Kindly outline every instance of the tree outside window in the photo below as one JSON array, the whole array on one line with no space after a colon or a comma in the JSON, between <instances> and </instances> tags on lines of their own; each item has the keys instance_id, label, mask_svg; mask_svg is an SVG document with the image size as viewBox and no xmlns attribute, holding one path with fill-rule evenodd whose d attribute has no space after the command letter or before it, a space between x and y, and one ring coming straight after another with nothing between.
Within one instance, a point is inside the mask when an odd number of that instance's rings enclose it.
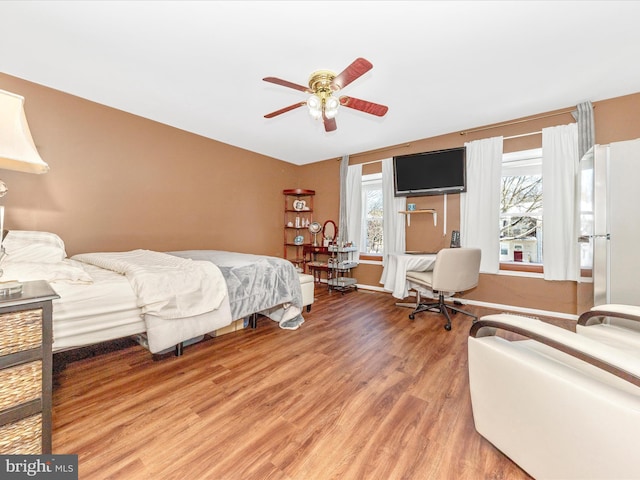
<instances>
[{"instance_id":1,"label":"tree outside window","mask_svg":"<svg viewBox=\"0 0 640 480\"><path fill-rule=\"evenodd\" d=\"M362 253L382 255L383 247L383 204L382 173L362 176L362 190L363 224L362 233L363 237L362 242Z\"/></svg>"},{"instance_id":2,"label":"tree outside window","mask_svg":"<svg viewBox=\"0 0 640 480\"><path fill-rule=\"evenodd\" d=\"M524 151L511 153L503 155L500 214L500 261L505 262L521 262L542 263L542 166L541 149Z\"/></svg>"}]
</instances>

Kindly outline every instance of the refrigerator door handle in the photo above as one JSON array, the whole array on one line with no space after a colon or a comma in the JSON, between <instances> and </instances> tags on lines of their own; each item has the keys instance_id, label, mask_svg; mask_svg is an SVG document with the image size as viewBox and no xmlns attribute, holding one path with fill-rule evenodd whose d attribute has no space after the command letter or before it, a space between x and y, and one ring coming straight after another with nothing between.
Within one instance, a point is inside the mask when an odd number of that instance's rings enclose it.
<instances>
[{"instance_id":1,"label":"refrigerator door handle","mask_svg":"<svg viewBox=\"0 0 640 480\"><path fill-rule=\"evenodd\" d=\"M592 239L601 238L605 238L606 240L610 240L610 234L602 234L598 235L582 235L578 237L578 242L581 243L587 243Z\"/></svg>"}]
</instances>

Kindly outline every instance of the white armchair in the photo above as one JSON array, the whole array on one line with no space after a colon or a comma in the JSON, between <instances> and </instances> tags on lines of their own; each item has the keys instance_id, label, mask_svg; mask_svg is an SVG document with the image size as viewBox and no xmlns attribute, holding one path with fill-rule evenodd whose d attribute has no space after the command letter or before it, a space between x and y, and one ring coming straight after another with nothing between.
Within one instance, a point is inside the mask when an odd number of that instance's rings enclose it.
<instances>
[{"instance_id":1,"label":"white armchair","mask_svg":"<svg viewBox=\"0 0 640 480\"><path fill-rule=\"evenodd\" d=\"M468 343L470 391L474 421L477 431L532 476L539 479L621 479L640 478L640 463L637 456L638 441L640 437L640 358L606 344L538 320L514 315L500 314L483 317L471 327Z\"/></svg>"},{"instance_id":2,"label":"white armchair","mask_svg":"<svg viewBox=\"0 0 640 480\"><path fill-rule=\"evenodd\" d=\"M632 354L640 356L640 306L613 304L607 304L594 307L580 316L576 326L577 333L626 351Z\"/></svg>"}]
</instances>

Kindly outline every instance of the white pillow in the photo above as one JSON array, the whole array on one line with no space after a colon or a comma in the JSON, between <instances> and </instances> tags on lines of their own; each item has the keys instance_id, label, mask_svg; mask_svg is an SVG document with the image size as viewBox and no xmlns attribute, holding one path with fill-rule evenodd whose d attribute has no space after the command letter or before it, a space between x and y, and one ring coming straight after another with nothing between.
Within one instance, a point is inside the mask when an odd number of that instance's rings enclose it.
<instances>
[{"instance_id":1,"label":"white pillow","mask_svg":"<svg viewBox=\"0 0 640 480\"><path fill-rule=\"evenodd\" d=\"M53 263L62 261L66 257L66 253L64 243L60 237L54 233L34 231L30 231L10 230L2 242L7 254L2 263L28 262L39 263Z\"/></svg>"}]
</instances>

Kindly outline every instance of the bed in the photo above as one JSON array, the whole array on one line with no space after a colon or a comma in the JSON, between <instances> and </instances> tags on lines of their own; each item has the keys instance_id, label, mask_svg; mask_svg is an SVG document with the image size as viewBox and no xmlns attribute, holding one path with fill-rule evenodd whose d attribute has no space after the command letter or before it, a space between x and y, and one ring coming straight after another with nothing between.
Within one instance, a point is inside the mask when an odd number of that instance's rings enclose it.
<instances>
[{"instance_id":1,"label":"bed","mask_svg":"<svg viewBox=\"0 0 640 480\"><path fill-rule=\"evenodd\" d=\"M207 334L212 335L262 314L276 321L285 329L297 329L304 321L302 314L302 296L297 272L291 262L274 257L209 250L194 250L165 253L140 250L125 252L104 252L81 254L67 258L63 242L57 235L47 232L9 231L3 242L7 254L0 265L4 271L2 279L23 281L41 279L47 280L61 298L53 302L54 352L71 349L126 337L134 336L153 353L160 353Z\"/></svg>"},{"instance_id":2,"label":"bed","mask_svg":"<svg viewBox=\"0 0 640 480\"><path fill-rule=\"evenodd\" d=\"M245 318L253 315L257 312L262 313L279 322L282 328L295 328L296 320L302 309L302 295L300 290L298 273L291 262L275 257L256 255L214 250L187 250L167 253L178 257L198 261L207 261L213 263L221 270L229 291L234 293L229 295L232 318ZM283 305L290 305L295 308L283 308Z\"/></svg>"}]
</instances>

